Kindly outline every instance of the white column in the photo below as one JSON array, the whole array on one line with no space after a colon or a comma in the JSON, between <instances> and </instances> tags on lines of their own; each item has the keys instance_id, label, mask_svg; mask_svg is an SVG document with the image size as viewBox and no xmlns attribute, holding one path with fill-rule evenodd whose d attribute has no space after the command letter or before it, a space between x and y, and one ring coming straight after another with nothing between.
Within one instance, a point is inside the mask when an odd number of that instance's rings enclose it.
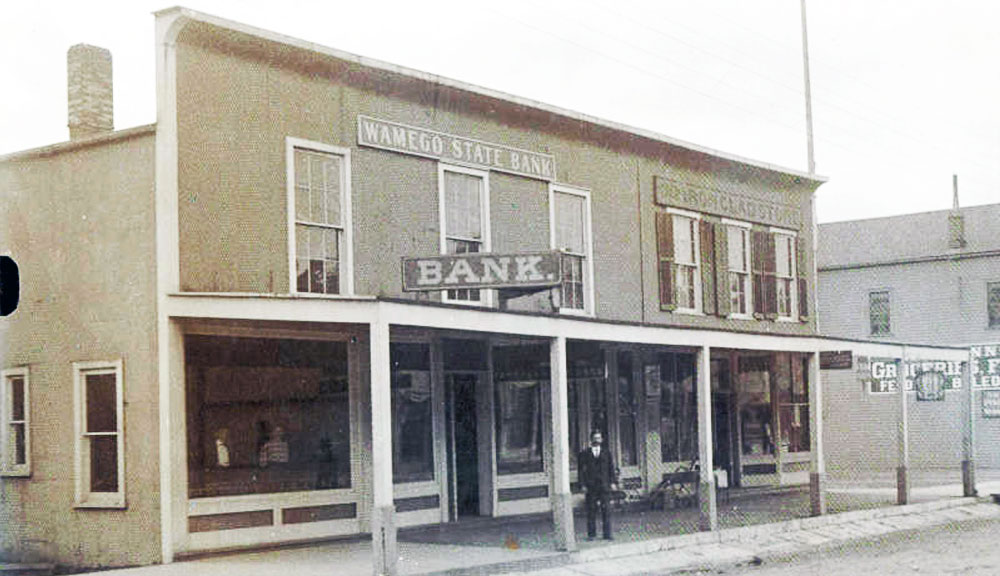
<instances>
[{"instance_id":1,"label":"white column","mask_svg":"<svg viewBox=\"0 0 1000 576\"><path fill-rule=\"evenodd\" d=\"M820 366L819 352L810 353L808 364L810 447L811 458L810 465L810 496L811 512L812 516L818 516L826 513L825 489L826 479L824 454L822 407L823 397Z\"/></svg>"},{"instance_id":2,"label":"white column","mask_svg":"<svg viewBox=\"0 0 1000 576\"><path fill-rule=\"evenodd\" d=\"M373 572L377 576L394 576L398 573L397 564L396 530L394 514L392 467L392 415L391 408L389 324L382 317L381 311L377 311L375 321L370 324L370 386L372 434L372 492L373 496L372 529Z\"/></svg>"},{"instance_id":3,"label":"white column","mask_svg":"<svg viewBox=\"0 0 1000 576\"><path fill-rule=\"evenodd\" d=\"M559 550L570 551L576 549L571 489L570 491L568 393L566 358L566 337L558 336L550 340L550 375L552 448L550 465L552 490L551 499L556 546Z\"/></svg>"},{"instance_id":4,"label":"white column","mask_svg":"<svg viewBox=\"0 0 1000 576\"><path fill-rule=\"evenodd\" d=\"M971 376L972 357L970 348L962 370L962 380L963 392L966 400L963 412L963 460L962 464L963 496L977 496L975 481L975 435L974 430L975 412L974 393Z\"/></svg>"},{"instance_id":5,"label":"white column","mask_svg":"<svg viewBox=\"0 0 1000 576\"><path fill-rule=\"evenodd\" d=\"M907 393L905 389L906 373L906 347L903 345L901 358L896 361L899 399L899 405L897 435L898 456L897 477L897 503L901 505L909 503L910 498L910 487L908 479L909 458L908 437Z\"/></svg>"},{"instance_id":6,"label":"white column","mask_svg":"<svg viewBox=\"0 0 1000 576\"><path fill-rule=\"evenodd\" d=\"M713 531L717 529L717 509L714 473L712 431L712 399L710 369L710 347L703 346L698 350L696 371L697 385L697 401L698 407L697 416L699 447L700 476L699 481L699 501L700 507L699 526L700 530Z\"/></svg>"}]
</instances>

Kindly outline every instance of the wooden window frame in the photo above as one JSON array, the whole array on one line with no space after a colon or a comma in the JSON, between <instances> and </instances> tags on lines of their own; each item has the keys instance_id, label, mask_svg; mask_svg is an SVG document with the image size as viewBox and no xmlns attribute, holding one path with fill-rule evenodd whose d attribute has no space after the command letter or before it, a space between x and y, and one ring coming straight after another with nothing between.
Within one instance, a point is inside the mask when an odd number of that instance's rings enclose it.
<instances>
[{"instance_id":1,"label":"wooden window frame","mask_svg":"<svg viewBox=\"0 0 1000 576\"><path fill-rule=\"evenodd\" d=\"M3 387L0 402L0 446L2 450L0 454L0 476L7 477L29 477L31 473L31 437L30 398L30 375L28 367L21 367L0 371L0 381ZM22 425L24 430L25 462L18 464L13 462L14 458L13 452L15 448L12 443L10 429L17 424ZM22 380L24 389L23 394L23 420L13 420L13 401L12 384L15 379Z\"/></svg>"},{"instance_id":2,"label":"wooden window frame","mask_svg":"<svg viewBox=\"0 0 1000 576\"><path fill-rule=\"evenodd\" d=\"M449 254L447 244L448 238L466 240L456 237L450 237L447 233L447 209L445 179L445 173L450 172L478 177L482 179L482 186L480 200L480 224L482 228L481 253L491 252L490 191L489 172L457 165L442 163L438 163L439 230L440 254L445 255ZM492 306L494 299L494 291L487 289L479 289L479 298L475 300L466 300L449 298L447 290L441 290L441 299L442 303L456 304L470 306Z\"/></svg>"},{"instance_id":3,"label":"wooden window frame","mask_svg":"<svg viewBox=\"0 0 1000 576\"><path fill-rule=\"evenodd\" d=\"M563 300L560 298L559 313L571 315L594 316L594 285L591 199L590 190L556 184L549 184L549 192L550 247L554 250L563 250L557 245L556 232L556 215L555 202L556 194L564 194L576 196L583 198L584 204L583 226L584 240L584 253L578 253L563 251L567 254L581 258L583 262L582 270L584 286L583 291L584 305L582 309L565 307L561 306Z\"/></svg>"},{"instance_id":4,"label":"wooden window frame","mask_svg":"<svg viewBox=\"0 0 1000 576\"><path fill-rule=\"evenodd\" d=\"M110 508L119 509L126 508L126 486L123 363L121 359L110 361L73 362L75 450L74 464L75 472L75 507L80 508ZM92 375L114 374L116 381L115 392L116 430L113 434L117 439L117 492L91 492L88 487L89 483L89 437L95 435L86 431L87 412L86 397L86 377ZM111 435L109 432L101 435Z\"/></svg>"},{"instance_id":5,"label":"wooden window frame","mask_svg":"<svg viewBox=\"0 0 1000 576\"><path fill-rule=\"evenodd\" d=\"M287 207L289 282L289 293L304 296L322 297L341 296L350 296L354 294L353 262L353 236L351 196L351 166L350 149L293 137L286 137L286 185ZM321 224L305 221L299 221L296 216L295 154L300 151L340 157L342 163L340 205L341 203L341 221L339 226ZM296 225L300 224L339 230L339 284L337 293L318 293L298 290L296 254L297 250Z\"/></svg>"}]
</instances>

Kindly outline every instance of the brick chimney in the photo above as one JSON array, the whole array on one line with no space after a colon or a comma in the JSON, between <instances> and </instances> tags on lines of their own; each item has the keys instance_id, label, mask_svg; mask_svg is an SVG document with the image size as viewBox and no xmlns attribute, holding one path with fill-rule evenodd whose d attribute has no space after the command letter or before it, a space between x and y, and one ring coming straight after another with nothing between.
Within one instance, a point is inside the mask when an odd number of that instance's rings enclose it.
<instances>
[{"instance_id":1,"label":"brick chimney","mask_svg":"<svg viewBox=\"0 0 1000 576\"><path fill-rule=\"evenodd\" d=\"M113 105L112 60L111 54L107 49L83 44L77 44L69 49L67 55L68 97L68 124L71 140L113 131Z\"/></svg>"}]
</instances>

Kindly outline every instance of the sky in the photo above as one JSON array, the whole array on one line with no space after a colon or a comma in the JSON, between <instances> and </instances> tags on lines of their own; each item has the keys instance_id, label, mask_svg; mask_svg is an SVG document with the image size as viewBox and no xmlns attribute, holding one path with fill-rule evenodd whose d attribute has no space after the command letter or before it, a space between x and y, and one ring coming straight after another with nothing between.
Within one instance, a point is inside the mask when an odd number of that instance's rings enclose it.
<instances>
[{"instance_id":1,"label":"sky","mask_svg":"<svg viewBox=\"0 0 1000 576\"><path fill-rule=\"evenodd\" d=\"M800 0L506 0L502 2L440 1L186 0L188 8L339 49L648 130L705 147L803 172L808 171ZM819 188L817 210L820 223L951 208L953 174L957 174L962 206L1000 202L1000 38L1000 3L992 0L807 0L816 172L830 180ZM113 53L116 129L155 123L154 12L173 5L149 0L65 2L6 2L0 20L0 154L66 141L66 49L80 42L106 47Z\"/></svg>"}]
</instances>

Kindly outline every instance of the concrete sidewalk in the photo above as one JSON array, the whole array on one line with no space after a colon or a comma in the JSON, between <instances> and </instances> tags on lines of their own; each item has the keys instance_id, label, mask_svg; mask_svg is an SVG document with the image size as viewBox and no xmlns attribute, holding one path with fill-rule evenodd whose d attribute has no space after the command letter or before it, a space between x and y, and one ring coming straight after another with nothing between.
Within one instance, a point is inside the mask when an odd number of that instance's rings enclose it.
<instances>
[{"instance_id":1,"label":"concrete sidewalk","mask_svg":"<svg viewBox=\"0 0 1000 576\"><path fill-rule=\"evenodd\" d=\"M886 508L857 511L783 522L686 535L596 548L571 554L567 564L555 567L507 572L508 576L619 576L657 574L710 569L747 563L754 563L771 556L800 552L827 545L900 531L917 529L964 520L1000 518L1000 507L990 502L988 498L959 498ZM491 572L474 572L485 575Z\"/></svg>"}]
</instances>

